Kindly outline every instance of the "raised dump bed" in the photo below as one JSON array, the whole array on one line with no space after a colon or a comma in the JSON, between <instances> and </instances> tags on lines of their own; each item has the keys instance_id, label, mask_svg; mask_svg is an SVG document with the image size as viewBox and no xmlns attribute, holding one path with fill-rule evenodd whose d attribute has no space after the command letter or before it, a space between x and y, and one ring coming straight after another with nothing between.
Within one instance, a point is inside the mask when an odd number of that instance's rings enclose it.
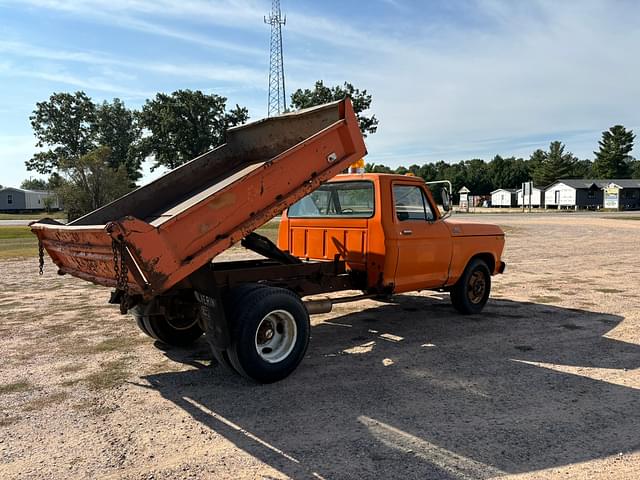
<instances>
[{"instance_id":1,"label":"raised dump bed","mask_svg":"<svg viewBox=\"0 0 640 480\"><path fill-rule=\"evenodd\" d=\"M366 154L366 150L350 100L344 100L235 127L227 132L227 143L179 167L156 180L67 225L45 220L32 224L31 228L60 271L99 284L142 295L146 299L163 293L209 262L217 255L280 213L286 208Z\"/></svg>"}]
</instances>

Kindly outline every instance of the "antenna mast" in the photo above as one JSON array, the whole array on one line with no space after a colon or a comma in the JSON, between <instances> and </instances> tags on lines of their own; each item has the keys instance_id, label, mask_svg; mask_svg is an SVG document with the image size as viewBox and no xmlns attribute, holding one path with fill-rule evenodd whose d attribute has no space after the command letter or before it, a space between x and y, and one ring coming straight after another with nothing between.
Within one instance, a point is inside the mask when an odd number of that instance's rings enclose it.
<instances>
[{"instance_id":1,"label":"antenna mast","mask_svg":"<svg viewBox=\"0 0 640 480\"><path fill-rule=\"evenodd\" d=\"M283 113L287 110L285 88L285 80L283 60L282 26L286 24L286 17L282 18L280 7L280 0L272 0L272 6L270 16L263 19L265 23L271 25L270 50L269 86L268 105L268 116L277 115Z\"/></svg>"}]
</instances>

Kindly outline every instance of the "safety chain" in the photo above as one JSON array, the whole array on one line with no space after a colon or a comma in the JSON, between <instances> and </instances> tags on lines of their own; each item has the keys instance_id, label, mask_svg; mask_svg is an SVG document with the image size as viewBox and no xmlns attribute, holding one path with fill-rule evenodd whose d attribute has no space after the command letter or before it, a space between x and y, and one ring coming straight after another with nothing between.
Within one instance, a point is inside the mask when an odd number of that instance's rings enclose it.
<instances>
[{"instance_id":1,"label":"safety chain","mask_svg":"<svg viewBox=\"0 0 640 480\"><path fill-rule=\"evenodd\" d=\"M44 272L44 247L41 239L38 239L39 259L39 275L42 276Z\"/></svg>"},{"instance_id":2,"label":"safety chain","mask_svg":"<svg viewBox=\"0 0 640 480\"><path fill-rule=\"evenodd\" d=\"M116 283L116 289L121 290L126 295L128 292L128 268L125 260L126 246L124 241L117 241L114 237L112 240L112 245L114 268Z\"/></svg>"}]
</instances>

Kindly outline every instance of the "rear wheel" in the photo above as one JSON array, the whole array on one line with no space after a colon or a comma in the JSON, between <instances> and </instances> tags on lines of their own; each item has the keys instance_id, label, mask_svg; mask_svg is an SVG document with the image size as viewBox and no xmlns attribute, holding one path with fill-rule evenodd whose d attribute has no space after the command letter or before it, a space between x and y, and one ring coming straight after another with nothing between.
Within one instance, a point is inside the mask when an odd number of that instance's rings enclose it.
<instances>
[{"instance_id":1,"label":"rear wheel","mask_svg":"<svg viewBox=\"0 0 640 480\"><path fill-rule=\"evenodd\" d=\"M136 306L131 311L139 328L147 335L165 344L172 346L187 346L196 341L203 333L199 320L199 306L196 302L189 299L169 297L161 300L156 298L149 303Z\"/></svg>"},{"instance_id":2,"label":"rear wheel","mask_svg":"<svg viewBox=\"0 0 640 480\"><path fill-rule=\"evenodd\" d=\"M482 311L490 295L491 283L491 275L487 265L482 259L473 259L467 266L461 277L451 290L450 294L452 303L455 309L464 314L477 314Z\"/></svg>"},{"instance_id":3,"label":"rear wheel","mask_svg":"<svg viewBox=\"0 0 640 480\"><path fill-rule=\"evenodd\" d=\"M283 379L293 372L302 360L308 345L310 330L309 316L300 298L293 292L280 288L261 286L231 295L236 301L228 306L231 329L231 344L227 352L229 360L237 372L246 377L260 383L270 383Z\"/></svg>"}]
</instances>

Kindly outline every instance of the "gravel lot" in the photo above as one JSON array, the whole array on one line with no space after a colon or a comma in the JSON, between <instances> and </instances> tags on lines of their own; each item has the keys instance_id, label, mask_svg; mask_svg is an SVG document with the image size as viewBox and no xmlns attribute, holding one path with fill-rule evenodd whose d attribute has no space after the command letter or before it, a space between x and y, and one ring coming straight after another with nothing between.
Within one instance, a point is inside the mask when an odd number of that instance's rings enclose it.
<instances>
[{"instance_id":1,"label":"gravel lot","mask_svg":"<svg viewBox=\"0 0 640 480\"><path fill-rule=\"evenodd\" d=\"M289 379L269 386L254 385L212 364L204 340L191 350L160 350L114 307L106 304L109 291L70 277L58 277L50 264L43 278L37 277L37 259L0 260L0 478L49 479L86 478L165 479L309 478L488 479L640 478L640 221L588 215L550 214L536 216L486 215L467 218L498 223L507 230L506 274L495 278L492 299L480 317L461 317L453 312L446 294L427 293L395 296L390 302L365 301L337 306L332 314L313 317L312 339L305 361Z\"/></svg>"}]
</instances>

